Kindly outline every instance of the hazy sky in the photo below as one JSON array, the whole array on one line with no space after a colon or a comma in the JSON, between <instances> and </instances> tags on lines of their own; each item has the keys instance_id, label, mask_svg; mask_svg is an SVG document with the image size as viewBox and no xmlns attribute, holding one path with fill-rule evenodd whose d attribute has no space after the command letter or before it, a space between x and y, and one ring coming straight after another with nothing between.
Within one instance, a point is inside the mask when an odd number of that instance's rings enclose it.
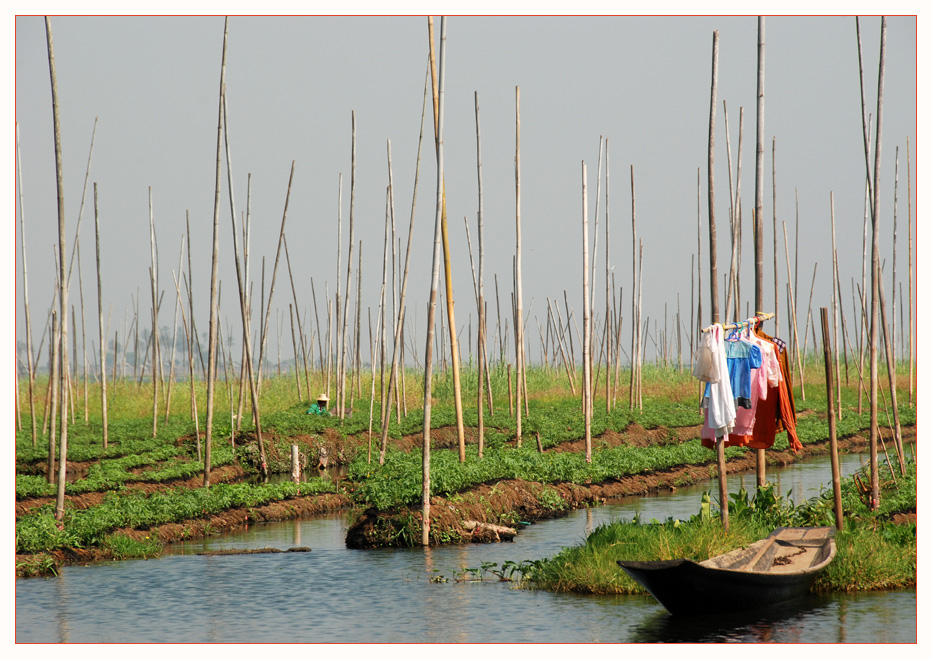
<instances>
[{"instance_id":1,"label":"hazy sky","mask_svg":"<svg viewBox=\"0 0 932 659\"><path fill-rule=\"evenodd\" d=\"M538 351L537 322L546 323L546 298L568 300L582 323L582 163L587 164L590 237L594 230L600 135L608 139L611 265L622 294L623 347L630 343L632 174L634 179L638 238L643 241L643 314L672 328L678 305L688 325L693 257L697 250L697 219L701 219L703 304L709 321L707 159L713 31L720 32L714 171L720 277L729 271L729 179L724 108L727 104L733 173L739 157L739 112L744 109L740 208L745 222L741 287L744 300L753 296L751 215L754 199L757 43L757 17L453 17L447 20L444 134L444 164L457 319L465 343L471 313L475 333L476 309L464 225L467 217L474 251L478 241L475 92L480 106L486 293L494 332L496 273L503 319L510 307L515 236L515 88L520 86L520 146L523 295L532 354ZM352 112L356 122L355 240L352 287L355 300L358 241L362 241L363 328L378 304L388 175L387 144L391 143L395 223L404 249L412 204L428 47L425 17L232 17L229 24L226 78L236 214L245 213L250 174L250 274L257 316L263 256L269 286L292 161L295 169L285 227L298 306L313 332L312 277L322 324L326 323L325 290L335 295L340 178L342 173L343 271L345 275L351 196ZM61 112L68 253L79 216L92 131L97 124L80 236L87 343L97 345L93 185L98 189L104 312L121 341L138 295L143 327L150 326L149 189L158 245L159 288L165 291L159 325L170 326L176 297L171 271L177 271L186 217L190 217L196 323L206 335L223 16L203 17L54 17L52 23ZM786 223L793 269L798 197L800 333L815 262L819 262L812 307L830 306L831 193L845 313L852 318L851 277L860 283L865 174L855 17L768 17L765 22L764 218L765 310L773 311L773 212L779 237L780 335L788 335L782 224ZM15 121L19 124L28 275L34 342L39 342L53 291L57 216L50 85L44 22L40 15L15 18ZM911 150L913 217L916 212L917 18L890 17L887 28L880 186L882 258L886 259L888 306L891 293L895 166L898 158L896 282L907 296L907 139ZM432 122L428 113L421 156L408 301L422 356L433 242L436 178ZM219 226L224 329L239 333L230 209L224 169ZM16 339L24 340L20 213L11 130L8 134L8 208L17 210L7 275L15 284ZM866 111L876 116L880 17L861 18ZM272 360L280 311L283 360L292 357L288 305L294 301L283 254L273 299ZM597 311L605 306L605 172L603 168L595 299ZM69 295L80 316L78 268Z\"/></svg>"}]
</instances>

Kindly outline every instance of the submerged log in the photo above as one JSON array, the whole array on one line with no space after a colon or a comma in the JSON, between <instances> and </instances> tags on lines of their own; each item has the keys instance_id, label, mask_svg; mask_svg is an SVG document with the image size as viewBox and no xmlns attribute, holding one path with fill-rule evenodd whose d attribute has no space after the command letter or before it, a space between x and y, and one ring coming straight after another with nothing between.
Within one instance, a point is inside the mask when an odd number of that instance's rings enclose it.
<instances>
[{"instance_id":1,"label":"submerged log","mask_svg":"<svg viewBox=\"0 0 932 659\"><path fill-rule=\"evenodd\" d=\"M462 525L465 530L472 532L472 542L499 542L503 540L512 541L517 534L517 532L514 528L470 520L462 522Z\"/></svg>"},{"instance_id":2,"label":"submerged log","mask_svg":"<svg viewBox=\"0 0 932 659\"><path fill-rule=\"evenodd\" d=\"M195 555L200 556L220 556L235 555L258 554L272 554L285 553L308 552L312 551L310 547L293 547L286 550L268 547L255 549L228 549L200 552Z\"/></svg>"}]
</instances>

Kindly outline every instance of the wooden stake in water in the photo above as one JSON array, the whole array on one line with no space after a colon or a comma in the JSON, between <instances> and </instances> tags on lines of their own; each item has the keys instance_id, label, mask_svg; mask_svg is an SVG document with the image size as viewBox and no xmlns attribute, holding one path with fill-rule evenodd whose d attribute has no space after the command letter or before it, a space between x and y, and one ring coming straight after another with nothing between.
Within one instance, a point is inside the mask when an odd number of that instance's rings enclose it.
<instances>
[{"instance_id":1,"label":"wooden stake in water","mask_svg":"<svg viewBox=\"0 0 932 659\"><path fill-rule=\"evenodd\" d=\"M843 517L841 491L841 478L839 464L836 431L836 425L832 372L832 353L827 308L821 307L821 316L827 396L827 413L829 424L829 429L831 453L831 465L836 527L839 531L843 530Z\"/></svg>"}]
</instances>

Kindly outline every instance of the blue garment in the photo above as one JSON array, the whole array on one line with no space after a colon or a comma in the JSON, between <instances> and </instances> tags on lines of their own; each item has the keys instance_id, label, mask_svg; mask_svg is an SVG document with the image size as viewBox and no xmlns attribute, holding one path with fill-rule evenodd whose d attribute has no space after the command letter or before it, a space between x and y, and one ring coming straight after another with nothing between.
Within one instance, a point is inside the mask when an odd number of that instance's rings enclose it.
<instances>
[{"instance_id":1,"label":"blue garment","mask_svg":"<svg viewBox=\"0 0 932 659\"><path fill-rule=\"evenodd\" d=\"M762 367L762 352L757 346L742 340L733 341L725 340L724 345L729 377L736 407L751 409L751 370ZM704 396L709 397L709 385L707 382Z\"/></svg>"},{"instance_id":2,"label":"blue garment","mask_svg":"<svg viewBox=\"0 0 932 659\"><path fill-rule=\"evenodd\" d=\"M760 368L762 364L762 353L758 347L742 340L736 341L725 341L728 369L736 406L747 409L751 409L751 369Z\"/></svg>"}]
</instances>

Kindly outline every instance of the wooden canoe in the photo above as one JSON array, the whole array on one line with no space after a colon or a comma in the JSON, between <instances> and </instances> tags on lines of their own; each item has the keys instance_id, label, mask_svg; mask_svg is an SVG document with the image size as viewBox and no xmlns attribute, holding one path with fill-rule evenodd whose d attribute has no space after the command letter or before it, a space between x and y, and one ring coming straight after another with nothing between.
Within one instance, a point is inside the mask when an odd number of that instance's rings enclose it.
<instances>
[{"instance_id":1,"label":"wooden canoe","mask_svg":"<svg viewBox=\"0 0 932 659\"><path fill-rule=\"evenodd\" d=\"M794 599L805 594L820 571L824 569L835 556L834 527L780 527L766 538L743 548L700 562L684 559L649 561L618 561L619 565L636 581L642 585L673 615L706 614L761 608Z\"/></svg>"}]
</instances>

